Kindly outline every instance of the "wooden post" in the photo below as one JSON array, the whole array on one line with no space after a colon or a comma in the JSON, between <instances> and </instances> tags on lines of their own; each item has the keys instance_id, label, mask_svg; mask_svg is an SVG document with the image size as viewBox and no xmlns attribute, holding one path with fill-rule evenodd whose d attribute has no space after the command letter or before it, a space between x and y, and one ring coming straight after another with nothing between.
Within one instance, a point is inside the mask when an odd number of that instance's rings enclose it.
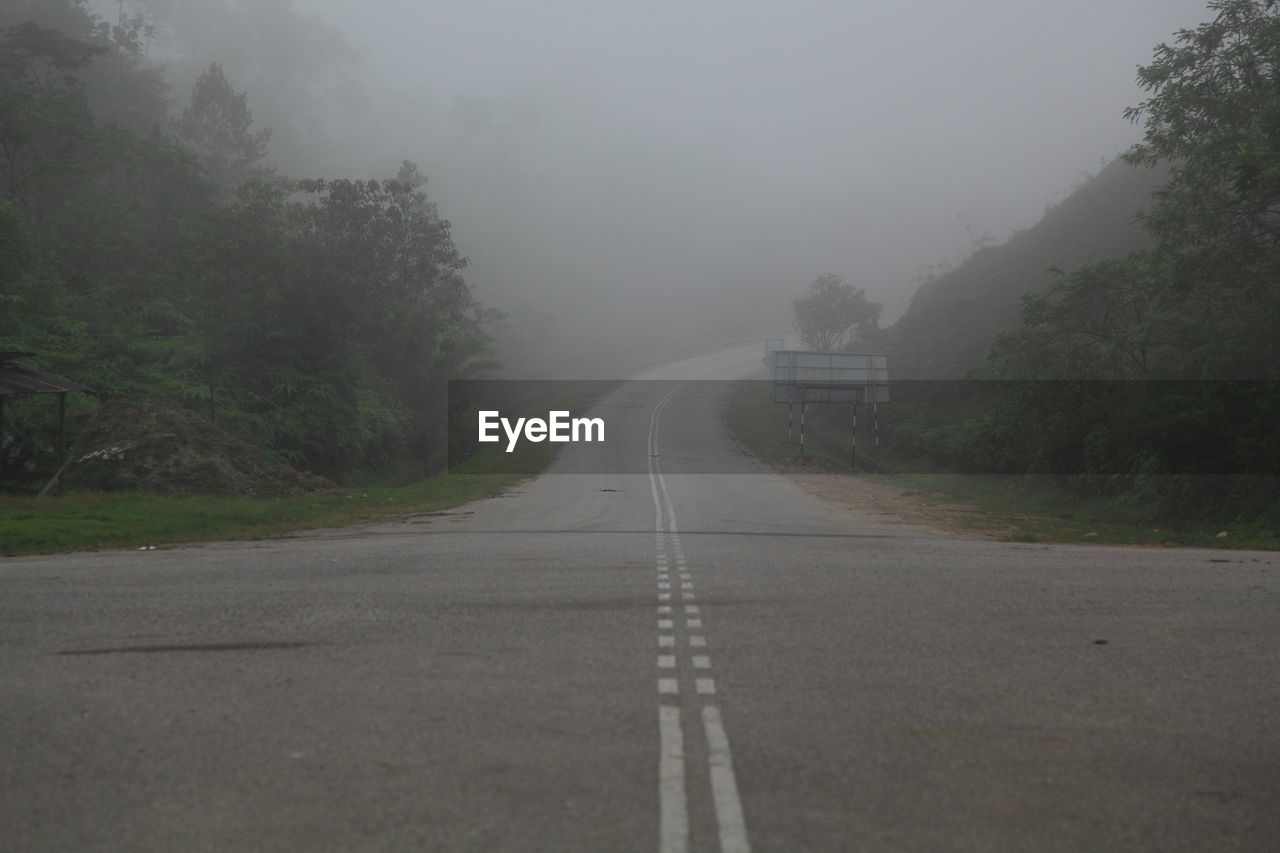
<instances>
[{"instance_id":1,"label":"wooden post","mask_svg":"<svg viewBox=\"0 0 1280 853\"><path fill-rule=\"evenodd\" d=\"M66 440L65 436L66 408L66 402L67 392L59 392L59 419L58 442L58 461L59 465L58 474L66 467ZM61 495L62 491L60 478L59 477L58 494Z\"/></svg>"},{"instance_id":2,"label":"wooden post","mask_svg":"<svg viewBox=\"0 0 1280 853\"><path fill-rule=\"evenodd\" d=\"M800 456L804 457L805 422L807 403L807 396L801 400L799 439L800 451Z\"/></svg>"},{"instance_id":3,"label":"wooden post","mask_svg":"<svg viewBox=\"0 0 1280 853\"><path fill-rule=\"evenodd\" d=\"M66 392L62 392L58 394L59 400L59 417L58 440L57 450L58 452L58 461L60 466L65 463L66 452L65 433L66 409Z\"/></svg>"},{"instance_id":4,"label":"wooden post","mask_svg":"<svg viewBox=\"0 0 1280 853\"><path fill-rule=\"evenodd\" d=\"M852 401L852 418L851 441L851 470L856 470L856 442L857 420L857 401Z\"/></svg>"}]
</instances>

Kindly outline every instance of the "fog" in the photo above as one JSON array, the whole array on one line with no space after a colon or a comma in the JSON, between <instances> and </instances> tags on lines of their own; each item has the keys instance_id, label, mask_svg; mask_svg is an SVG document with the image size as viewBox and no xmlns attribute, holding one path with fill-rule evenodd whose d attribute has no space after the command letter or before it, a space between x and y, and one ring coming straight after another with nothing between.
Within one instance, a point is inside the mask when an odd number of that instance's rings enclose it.
<instances>
[{"instance_id":1,"label":"fog","mask_svg":"<svg viewBox=\"0 0 1280 853\"><path fill-rule=\"evenodd\" d=\"M282 120L280 82L259 66L256 77L222 56L262 122L276 127L275 165L285 174L388 175L403 158L417 161L430 179L429 191L471 263L466 276L481 298L510 315L499 351L528 370L562 370L567 360L632 365L669 352L789 327L789 298L822 272L836 273L884 304L886 324L904 310L920 278L1032 223L1076 184L1141 136L1121 112L1143 98L1133 79L1159 42L1208 18L1203 0L1154 0L839 2L541 0L537 3L512 0L292 0L294 11L315 16L312 49L332 51L296 89L312 101L307 124ZM155 48L177 71L218 57L213 36L165 45L162 31ZM254 19L224 26L227 51L288 2L225 1L204 9L250 9Z\"/></svg>"}]
</instances>

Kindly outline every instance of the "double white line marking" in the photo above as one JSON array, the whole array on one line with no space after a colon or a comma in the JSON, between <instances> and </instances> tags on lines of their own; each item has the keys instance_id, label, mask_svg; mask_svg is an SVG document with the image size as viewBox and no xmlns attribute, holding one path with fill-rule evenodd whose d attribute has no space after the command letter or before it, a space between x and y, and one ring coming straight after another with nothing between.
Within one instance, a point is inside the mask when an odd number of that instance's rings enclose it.
<instances>
[{"instance_id":1,"label":"double white line marking","mask_svg":"<svg viewBox=\"0 0 1280 853\"><path fill-rule=\"evenodd\" d=\"M662 408L681 386L677 385L660 400L652 414L648 437L649 473L655 510L659 645L658 670L660 752L659 763L660 823L660 853L687 853L690 845L689 817L685 774L686 762L681 707L675 697L681 695L678 668L681 648L704 650L707 644L701 614L676 523L674 507L658 462L658 430ZM748 853L750 847L732 763L730 747L718 707L707 700L700 711L708 749L709 776L722 853ZM694 687L696 696L716 696L709 654L689 652L689 662L695 674ZM672 579L667 545L675 562L677 580ZM678 631L676 607L683 622L683 631Z\"/></svg>"}]
</instances>

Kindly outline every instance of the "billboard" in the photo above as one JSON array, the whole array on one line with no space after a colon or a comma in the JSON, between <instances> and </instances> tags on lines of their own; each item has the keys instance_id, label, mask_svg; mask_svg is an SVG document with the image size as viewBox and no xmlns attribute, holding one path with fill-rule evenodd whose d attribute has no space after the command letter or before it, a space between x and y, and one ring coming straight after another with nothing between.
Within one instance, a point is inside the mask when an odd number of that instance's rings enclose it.
<instances>
[{"instance_id":1,"label":"billboard","mask_svg":"<svg viewBox=\"0 0 1280 853\"><path fill-rule=\"evenodd\" d=\"M889 380L886 354L879 354L777 350L769 353L773 385L772 402L831 403L884 402L889 401Z\"/></svg>"}]
</instances>

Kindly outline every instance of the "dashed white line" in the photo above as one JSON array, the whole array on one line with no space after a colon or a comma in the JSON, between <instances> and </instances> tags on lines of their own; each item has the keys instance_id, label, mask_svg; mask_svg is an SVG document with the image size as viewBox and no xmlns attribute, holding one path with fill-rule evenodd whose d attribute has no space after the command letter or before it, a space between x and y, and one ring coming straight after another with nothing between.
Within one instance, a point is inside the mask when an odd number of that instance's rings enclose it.
<instances>
[{"instance_id":1,"label":"dashed white line","mask_svg":"<svg viewBox=\"0 0 1280 853\"><path fill-rule=\"evenodd\" d=\"M695 669L710 669L711 665L709 656L703 655L696 655L692 657L692 664Z\"/></svg>"},{"instance_id":2,"label":"dashed white line","mask_svg":"<svg viewBox=\"0 0 1280 853\"><path fill-rule=\"evenodd\" d=\"M716 693L715 682L713 678L699 678L695 680L695 688L697 693L703 695L713 695Z\"/></svg>"},{"instance_id":3,"label":"dashed white line","mask_svg":"<svg viewBox=\"0 0 1280 853\"><path fill-rule=\"evenodd\" d=\"M674 678L658 678L658 692L661 694L678 694L678 680Z\"/></svg>"},{"instance_id":4,"label":"dashed white line","mask_svg":"<svg viewBox=\"0 0 1280 853\"><path fill-rule=\"evenodd\" d=\"M662 668L671 669L675 668L676 662L674 655L659 655L657 658L657 664L658 668Z\"/></svg>"}]
</instances>

